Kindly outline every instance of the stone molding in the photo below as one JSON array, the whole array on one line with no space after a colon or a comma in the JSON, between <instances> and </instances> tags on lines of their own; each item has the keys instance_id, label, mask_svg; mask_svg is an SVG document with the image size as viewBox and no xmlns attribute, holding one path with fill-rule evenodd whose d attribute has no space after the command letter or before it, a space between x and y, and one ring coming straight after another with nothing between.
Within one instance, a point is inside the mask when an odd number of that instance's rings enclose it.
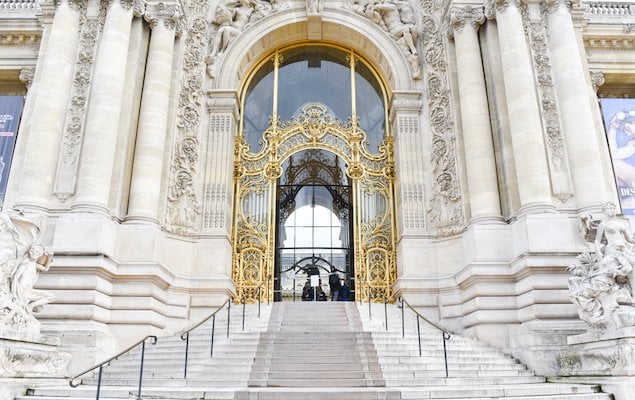
<instances>
[{"instance_id":1,"label":"stone molding","mask_svg":"<svg viewBox=\"0 0 635 400\"><path fill-rule=\"evenodd\" d=\"M7 34L0 34L0 45L14 45L18 46L21 45L39 44L41 37L41 33L9 33Z\"/></svg>"},{"instance_id":2,"label":"stone molding","mask_svg":"<svg viewBox=\"0 0 635 400\"><path fill-rule=\"evenodd\" d=\"M473 7L468 5L464 7L453 7L450 12L448 35L453 36L461 33L465 26L468 25L472 27L477 31L486 19L483 8L481 7Z\"/></svg>"},{"instance_id":3,"label":"stone molding","mask_svg":"<svg viewBox=\"0 0 635 400\"><path fill-rule=\"evenodd\" d=\"M585 48L595 50L629 51L634 50L635 48L635 41L632 37L618 36L609 36L605 37L597 37L585 38L584 41Z\"/></svg>"}]
</instances>

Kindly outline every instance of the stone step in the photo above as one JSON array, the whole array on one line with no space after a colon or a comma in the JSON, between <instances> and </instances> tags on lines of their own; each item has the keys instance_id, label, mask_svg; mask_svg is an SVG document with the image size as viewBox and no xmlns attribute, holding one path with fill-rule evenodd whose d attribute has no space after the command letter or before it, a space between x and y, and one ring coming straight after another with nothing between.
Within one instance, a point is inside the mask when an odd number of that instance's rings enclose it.
<instances>
[{"instance_id":1,"label":"stone step","mask_svg":"<svg viewBox=\"0 0 635 400\"><path fill-rule=\"evenodd\" d=\"M249 379L249 387L263 386L272 387L300 387L304 388L317 387L348 387L362 387L385 386L384 379L320 379L308 378L304 379L300 378L301 379Z\"/></svg>"},{"instance_id":2,"label":"stone step","mask_svg":"<svg viewBox=\"0 0 635 400\"><path fill-rule=\"evenodd\" d=\"M471 378L455 378L450 374L450 378L441 377L435 378L399 379L391 379L385 378L386 386L397 387L446 386L450 387L457 386L463 386L478 387L482 385L497 385L520 384L544 383L546 378L533 376L523 377L493 377Z\"/></svg>"},{"instance_id":3,"label":"stone step","mask_svg":"<svg viewBox=\"0 0 635 400\"><path fill-rule=\"evenodd\" d=\"M527 398L535 399L544 398L541 396L555 396L554 399L561 399L570 398L565 396L592 395L600 395L599 399L610 399L612 396L597 392L600 390L597 386L587 385L562 385L542 383L537 384L513 385L489 385L485 384L475 387L457 387L435 386L420 388L405 388L401 389L401 398L415 400L432 398L436 399L477 398L505 398L516 399L527 395Z\"/></svg>"},{"instance_id":4,"label":"stone step","mask_svg":"<svg viewBox=\"0 0 635 400\"><path fill-rule=\"evenodd\" d=\"M349 371L355 369L366 371L381 371L378 365L358 363L321 364L316 364L311 362L299 363L289 363L271 364L264 361L258 363L254 363L252 371L257 372L262 372L266 371L273 372L313 371Z\"/></svg>"}]
</instances>

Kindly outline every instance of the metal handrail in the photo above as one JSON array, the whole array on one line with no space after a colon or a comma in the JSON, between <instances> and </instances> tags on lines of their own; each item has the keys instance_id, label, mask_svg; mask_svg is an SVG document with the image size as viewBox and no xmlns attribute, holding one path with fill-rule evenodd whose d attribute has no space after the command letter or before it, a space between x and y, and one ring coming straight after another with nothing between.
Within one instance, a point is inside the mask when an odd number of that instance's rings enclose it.
<instances>
[{"instance_id":1,"label":"metal handrail","mask_svg":"<svg viewBox=\"0 0 635 400\"><path fill-rule=\"evenodd\" d=\"M430 325L442 332L443 343L444 361L445 366L446 378L450 377L449 376L447 354L446 341L450 339L452 335L449 331L441 327L435 323L429 320L420 313L415 309L402 297L402 336L405 336L404 330L403 317L403 303L417 316L417 333L418 339L419 355L422 355L420 328L419 319L422 319Z\"/></svg>"},{"instance_id":2,"label":"metal handrail","mask_svg":"<svg viewBox=\"0 0 635 400\"><path fill-rule=\"evenodd\" d=\"M103 367L113 361L132 350L142 344L142 349L140 370L138 391L137 395L137 399L141 399L141 391L143 376L145 345L146 340L152 339L151 345L155 345L159 339L154 335L148 335L141 340L114 356L100 363L77 374L73 376L69 379L69 385L74 388L78 387L81 383L81 379L78 383L73 382L80 377L85 375L90 372L99 369L97 388L96 395L96 400L99 400L102 376Z\"/></svg>"},{"instance_id":3,"label":"metal handrail","mask_svg":"<svg viewBox=\"0 0 635 400\"><path fill-rule=\"evenodd\" d=\"M212 329L210 349L210 357L212 357L213 351L214 342L215 320L216 314L223 310L226 304L228 304L228 312L231 305L232 298L230 297L210 315L192 327L183 332L180 336L181 340L185 340L186 342L183 378L187 378L187 372L189 352L189 336L192 331L212 319ZM230 320L228 314L228 336L229 334L229 328Z\"/></svg>"},{"instance_id":4,"label":"metal handrail","mask_svg":"<svg viewBox=\"0 0 635 400\"><path fill-rule=\"evenodd\" d=\"M224 308L224 307L232 298L230 297L216 310L211 314L207 317L192 327L183 332L180 336L182 340L185 340L185 335L202 325L208 321Z\"/></svg>"}]
</instances>

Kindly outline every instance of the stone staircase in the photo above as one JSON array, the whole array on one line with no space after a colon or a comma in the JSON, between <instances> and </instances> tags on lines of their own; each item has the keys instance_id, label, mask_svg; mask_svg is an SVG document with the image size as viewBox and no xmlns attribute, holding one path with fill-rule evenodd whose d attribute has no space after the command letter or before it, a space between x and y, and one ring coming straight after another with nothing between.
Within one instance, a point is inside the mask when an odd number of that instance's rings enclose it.
<instances>
[{"instance_id":1,"label":"stone staircase","mask_svg":"<svg viewBox=\"0 0 635 400\"><path fill-rule=\"evenodd\" d=\"M146 399L327 400L467 399L548 400L610 400L612 396L598 392L598 387L589 385L549 384L512 358L472 339L455 335L447 342L449 377L445 377L442 334L421 322L421 353L420 357L415 314L404 312L404 331L402 335L402 311L394 305L372 304L370 317L367 303L359 305L352 302L287 302L270 306L262 305L261 316L257 318L257 304L244 307L245 325L243 330L241 305L232 306L229 333L227 338L227 310L222 310L216 317L213 354L210 358L211 334L211 321L200 327L190 335L187 377L184 376L186 342L177 337L160 338L156 345L146 344L142 397ZM137 396L140 350L136 349L104 368L100 398L129 399ZM95 399L97 376L87 376L78 389L67 386L35 388L16 400L62 400Z\"/></svg>"}]
</instances>

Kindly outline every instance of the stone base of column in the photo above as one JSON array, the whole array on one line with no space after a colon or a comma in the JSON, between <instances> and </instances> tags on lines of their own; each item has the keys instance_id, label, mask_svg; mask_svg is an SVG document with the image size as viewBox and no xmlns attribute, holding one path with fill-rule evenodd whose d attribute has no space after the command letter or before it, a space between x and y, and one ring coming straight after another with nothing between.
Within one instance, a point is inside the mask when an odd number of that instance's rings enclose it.
<instances>
[{"instance_id":1,"label":"stone base of column","mask_svg":"<svg viewBox=\"0 0 635 400\"><path fill-rule=\"evenodd\" d=\"M110 215L110 211L108 207L100 205L85 203L75 203L71 208L71 212L91 213L95 213L107 215Z\"/></svg>"},{"instance_id":2,"label":"stone base of column","mask_svg":"<svg viewBox=\"0 0 635 400\"><path fill-rule=\"evenodd\" d=\"M504 218L502 216L498 215L483 215L481 216L474 216L469 220L468 225L474 225L478 224L482 225L489 224L504 224L505 222Z\"/></svg>"},{"instance_id":3,"label":"stone base of column","mask_svg":"<svg viewBox=\"0 0 635 400\"><path fill-rule=\"evenodd\" d=\"M123 223L126 224L151 224L158 225L160 221L156 218L147 216L141 216L129 215L124 218Z\"/></svg>"},{"instance_id":4,"label":"stone base of column","mask_svg":"<svg viewBox=\"0 0 635 400\"><path fill-rule=\"evenodd\" d=\"M557 213L557 209L554 205L550 203L540 202L531 202L533 203L528 203L522 206L519 210L519 214L528 214L549 213Z\"/></svg>"}]
</instances>

